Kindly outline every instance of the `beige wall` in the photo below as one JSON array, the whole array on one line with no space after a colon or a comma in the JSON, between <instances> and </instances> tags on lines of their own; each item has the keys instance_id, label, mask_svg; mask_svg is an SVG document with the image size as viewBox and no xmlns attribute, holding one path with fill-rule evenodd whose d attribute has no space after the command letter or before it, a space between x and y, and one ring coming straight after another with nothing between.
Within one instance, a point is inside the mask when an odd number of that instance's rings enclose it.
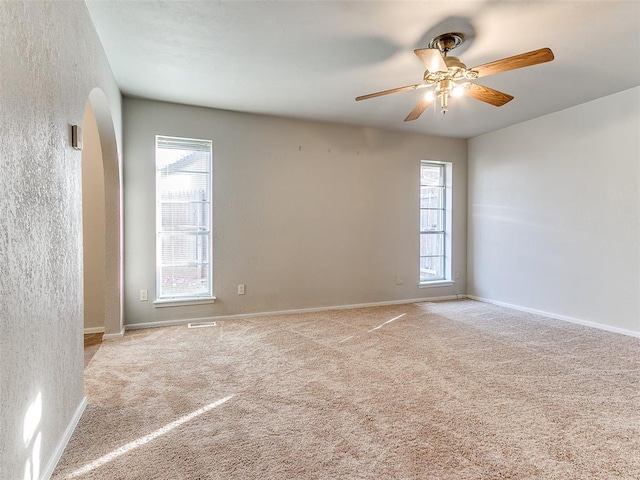
<instances>
[{"instance_id":1,"label":"beige wall","mask_svg":"<svg viewBox=\"0 0 640 480\"><path fill-rule=\"evenodd\" d=\"M85 105L92 89L99 88L109 101L116 138L121 146L121 97L84 2L4 1L0 8L0 161L3 173L0 178L0 352L0 479L46 478L50 475L84 405L83 376L83 299L81 153L70 146L70 124L82 125Z\"/></svg>"},{"instance_id":2,"label":"beige wall","mask_svg":"<svg viewBox=\"0 0 640 480\"><path fill-rule=\"evenodd\" d=\"M469 140L469 293L477 297L547 313L569 320L594 323L613 330L640 335L640 87L626 91Z\"/></svg>"},{"instance_id":3,"label":"beige wall","mask_svg":"<svg viewBox=\"0 0 640 480\"><path fill-rule=\"evenodd\" d=\"M126 132L124 185L125 205L125 324L137 324L226 315L394 301L466 293L466 140L441 138L376 129L302 121L125 98L124 119ZM153 308L155 292L155 248L154 143L156 134L212 139L213 143L214 292L218 299L215 304L185 307ZM418 289L419 223L419 164L422 159L454 162L453 271L461 271L461 277L454 286L429 289ZM149 302L139 301L140 289L149 290ZM246 295L237 295L237 284L246 284ZM404 285L396 285L396 276L404 277Z\"/></svg>"},{"instance_id":4,"label":"beige wall","mask_svg":"<svg viewBox=\"0 0 640 480\"><path fill-rule=\"evenodd\" d=\"M83 130L84 144L82 152L82 201L83 223L84 307L84 328L89 331L104 330L105 322L105 186L102 153L98 128L91 104L87 102L84 115Z\"/></svg>"}]
</instances>

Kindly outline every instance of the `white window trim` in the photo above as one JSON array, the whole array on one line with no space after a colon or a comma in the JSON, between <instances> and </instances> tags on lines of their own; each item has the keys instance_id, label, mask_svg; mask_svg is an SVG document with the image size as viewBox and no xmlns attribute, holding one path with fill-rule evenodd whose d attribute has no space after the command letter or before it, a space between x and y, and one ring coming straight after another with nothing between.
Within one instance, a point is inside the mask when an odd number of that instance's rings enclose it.
<instances>
[{"instance_id":1,"label":"white window trim","mask_svg":"<svg viewBox=\"0 0 640 480\"><path fill-rule=\"evenodd\" d=\"M171 307L182 306L194 305L209 304L215 303L216 297L212 296L210 297L189 297L182 300L173 298L167 299L160 299L153 302L154 307L157 308Z\"/></svg>"},{"instance_id":2,"label":"white window trim","mask_svg":"<svg viewBox=\"0 0 640 480\"><path fill-rule=\"evenodd\" d=\"M431 288L436 287L451 286L455 284L452 275L452 207L453 203L452 186L452 172L453 166L452 162L448 162L431 160L421 160L419 165L428 164L436 164L444 166L445 185L445 207L444 230L444 278L435 280L417 283L419 288Z\"/></svg>"},{"instance_id":3,"label":"white window trim","mask_svg":"<svg viewBox=\"0 0 640 480\"><path fill-rule=\"evenodd\" d=\"M167 297L157 298L160 291L158 271L159 262L158 237L157 237L159 217L160 213L158 207L158 194L156 190L156 262L155 266L156 270L156 298L153 304L155 308L182 306L205 304L211 304L215 302L216 298L213 294L214 288L213 279L213 185L211 183L209 203L210 204L209 217L209 243L208 247L209 269L208 273L209 277L209 293L201 296ZM211 153L209 169L210 180L213 184L213 142L211 140L182 137L167 135L155 135L154 156L157 149L158 137L172 138L188 140L209 142L211 145ZM156 178L155 182L157 182L157 163L156 166ZM158 162L155 158L153 162Z\"/></svg>"},{"instance_id":4,"label":"white window trim","mask_svg":"<svg viewBox=\"0 0 640 480\"><path fill-rule=\"evenodd\" d=\"M430 288L439 287L450 286L455 285L455 281L449 280L433 280L435 281L423 282L418 285L418 288Z\"/></svg>"}]
</instances>

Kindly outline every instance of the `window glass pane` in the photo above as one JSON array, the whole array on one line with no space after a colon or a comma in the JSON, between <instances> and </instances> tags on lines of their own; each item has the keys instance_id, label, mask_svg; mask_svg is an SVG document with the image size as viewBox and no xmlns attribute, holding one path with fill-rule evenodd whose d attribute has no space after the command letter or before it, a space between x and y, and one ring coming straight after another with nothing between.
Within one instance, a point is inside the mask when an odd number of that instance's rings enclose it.
<instances>
[{"instance_id":1,"label":"window glass pane","mask_svg":"<svg viewBox=\"0 0 640 480\"><path fill-rule=\"evenodd\" d=\"M161 266L176 265L182 265L194 263L208 262L208 235L172 233L174 234L161 234Z\"/></svg>"},{"instance_id":2,"label":"window glass pane","mask_svg":"<svg viewBox=\"0 0 640 480\"><path fill-rule=\"evenodd\" d=\"M210 175L207 173L202 173L198 172L194 173L183 172L175 173L168 173L161 170L157 185L157 191L161 200L172 201L174 197L185 198L192 200L202 200L208 198L210 189Z\"/></svg>"},{"instance_id":3,"label":"window glass pane","mask_svg":"<svg viewBox=\"0 0 640 480\"><path fill-rule=\"evenodd\" d=\"M421 185L438 186L444 185L443 176L443 167L440 165L421 165Z\"/></svg>"},{"instance_id":4,"label":"window glass pane","mask_svg":"<svg viewBox=\"0 0 640 480\"><path fill-rule=\"evenodd\" d=\"M426 283L441 280L449 279L449 266L446 254L449 247L445 241L449 232L447 199L449 194L446 179L450 171L450 163L432 162L424 160L420 165L420 283Z\"/></svg>"},{"instance_id":5,"label":"window glass pane","mask_svg":"<svg viewBox=\"0 0 640 480\"><path fill-rule=\"evenodd\" d=\"M209 203L199 203L184 201L182 202L165 202L160 204L161 214L161 230L166 232L169 231L207 231L209 228Z\"/></svg>"},{"instance_id":6,"label":"window glass pane","mask_svg":"<svg viewBox=\"0 0 640 480\"><path fill-rule=\"evenodd\" d=\"M157 252L157 298L181 297L185 298L211 295L211 269L209 265L209 258L211 247L211 183L212 141L172 137L156 136L156 144Z\"/></svg>"},{"instance_id":7,"label":"window glass pane","mask_svg":"<svg viewBox=\"0 0 640 480\"><path fill-rule=\"evenodd\" d=\"M158 149L162 150L164 155L170 155L170 151L172 150L194 152L202 151L203 152L211 152L211 140L202 140L186 138L162 136L158 135L156 139ZM163 159L159 156L159 160Z\"/></svg>"},{"instance_id":8,"label":"window glass pane","mask_svg":"<svg viewBox=\"0 0 640 480\"><path fill-rule=\"evenodd\" d=\"M211 142L186 139L178 139L171 137L157 137L156 162L157 169L166 173L175 173L180 171L205 173L210 172L211 146ZM177 141L184 141L176 146L171 143Z\"/></svg>"},{"instance_id":9,"label":"window glass pane","mask_svg":"<svg viewBox=\"0 0 640 480\"><path fill-rule=\"evenodd\" d=\"M161 291L160 296L168 297L181 296L187 296L208 295L208 274L209 266L201 264L199 265L167 266L161 267L161 283L160 287Z\"/></svg>"},{"instance_id":10,"label":"window glass pane","mask_svg":"<svg viewBox=\"0 0 640 480\"><path fill-rule=\"evenodd\" d=\"M420 259L420 282L426 282L431 281L440 280L444 278L444 261L443 257L424 257Z\"/></svg>"},{"instance_id":11,"label":"window glass pane","mask_svg":"<svg viewBox=\"0 0 640 480\"><path fill-rule=\"evenodd\" d=\"M430 210L424 209L420 211L420 229L422 232L427 231L443 231L443 210Z\"/></svg>"},{"instance_id":12,"label":"window glass pane","mask_svg":"<svg viewBox=\"0 0 640 480\"><path fill-rule=\"evenodd\" d=\"M420 257L429 256L439 256L444 255L444 234L420 234Z\"/></svg>"},{"instance_id":13,"label":"window glass pane","mask_svg":"<svg viewBox=\"0 0 640 480\"><path fill-rule=\"evenodd\" d=\"M441 187L424 187L424 186L420 188L420 208L444 208L444 189Z\"/></svg>"}]
</instances>

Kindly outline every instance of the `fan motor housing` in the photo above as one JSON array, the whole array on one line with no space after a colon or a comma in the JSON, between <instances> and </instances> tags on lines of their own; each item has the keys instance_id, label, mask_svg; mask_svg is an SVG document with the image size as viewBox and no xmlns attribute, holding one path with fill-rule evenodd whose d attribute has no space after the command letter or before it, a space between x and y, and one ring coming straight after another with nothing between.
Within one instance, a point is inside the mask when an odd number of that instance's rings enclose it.
<instances>
[{"instance_id":1,"label":"fan motor housing","mask_svg":"<svg viewBox=\"0 0 640 480\"><path fill-rule=\"evenodd\" d=\"M450 33L446 33L439 35L432 39L429 44L429 48L436 48L445 54L451 50L459 46L463 43L465 39L464 34L455 32Z\"/></svg>"}]
</instances>

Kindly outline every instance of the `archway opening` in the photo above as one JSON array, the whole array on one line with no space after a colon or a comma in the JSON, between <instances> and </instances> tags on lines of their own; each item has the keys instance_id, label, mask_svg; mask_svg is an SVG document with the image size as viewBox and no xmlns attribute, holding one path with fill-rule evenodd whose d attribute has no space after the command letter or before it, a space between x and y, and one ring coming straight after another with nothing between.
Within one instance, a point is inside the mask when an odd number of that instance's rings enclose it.
<instances>
[{"instance_id":1,"label":"archway opening","mask_svg":"<svg viewBox=\"0 0 640 480\"><path fill-rule=\"evenodd\" d=\"M82 179L83 191L83 246L84 268L84 333L104 334L105 338L123 335L122 302L121 169L112 117L106 97L100 89L96 88L90 94L85 107L83 126Z\"/></svg>"},{"instance_id":2,"label":"archway opening","mask_svg":"<svg viewBox=\"0 0 640 480\"><path fill-rule=\"evenodd\" d=\"M85 347L87 347L87 335L98 336L100 340L105 330L105 263L106 257L105 234L105 189L103 159L98 128L91 102L87 101L85 108L83 124L82 177L83 246L84 300L84 323Z\"/></svg>"}]
</instances>

